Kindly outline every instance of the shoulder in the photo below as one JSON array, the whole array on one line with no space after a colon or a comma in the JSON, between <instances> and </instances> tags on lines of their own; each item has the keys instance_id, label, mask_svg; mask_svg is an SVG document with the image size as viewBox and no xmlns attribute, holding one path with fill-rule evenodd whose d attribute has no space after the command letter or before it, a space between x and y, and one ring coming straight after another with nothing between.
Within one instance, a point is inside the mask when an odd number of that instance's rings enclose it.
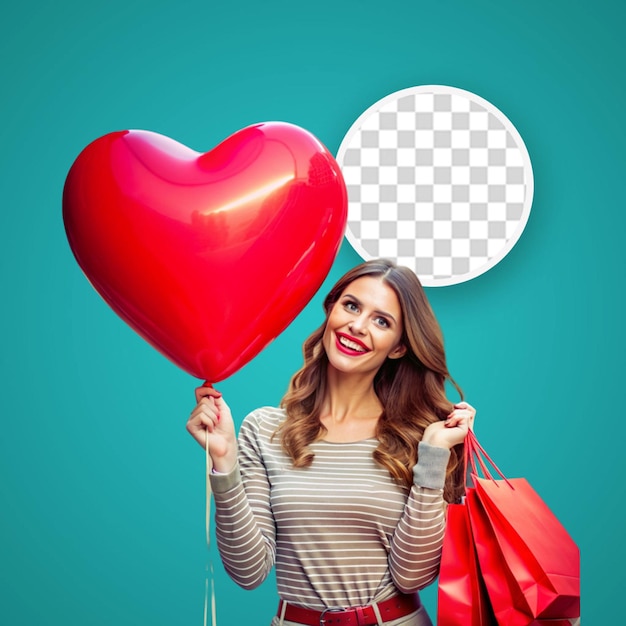
<instances>
[{"instance_id":1,"label":"shoulder","mask_svg":"<svg viewBox=\"0 0 626 626\"><path fill-rule=\"evenodd\" d=\"M286 414L285 409L267 406L256 409L247 415L243 421L241 428L240 434L253 434L257 437L266 438L270 438L286 418Z\"/></svg>"}]
</instances>

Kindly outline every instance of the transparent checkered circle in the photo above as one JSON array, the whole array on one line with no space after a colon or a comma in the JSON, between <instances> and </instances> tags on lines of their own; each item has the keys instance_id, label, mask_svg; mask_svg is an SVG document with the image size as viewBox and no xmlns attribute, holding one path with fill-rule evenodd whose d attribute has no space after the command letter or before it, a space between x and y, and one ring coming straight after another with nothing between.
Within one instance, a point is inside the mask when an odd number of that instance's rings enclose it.
<instances>
[{"instance_id":1,"label":"transparent checkered circle","mask_svg":"<svg viewBox=\"0 0 626 626\"><path fill-rule=\"evenodd\" d=\"M429 85L409 88L390 94L366 110L354 123L341 143L337 156L348 190L348 210L347 239L363 259L389 258L414 270L424 286L442 286L460 283L481 275L502 260L519 239L529 218L533 195L533 176L530 158L521 136L505 115L489 102L470 92L449 86Z\"/></svg>"}]
</instances>

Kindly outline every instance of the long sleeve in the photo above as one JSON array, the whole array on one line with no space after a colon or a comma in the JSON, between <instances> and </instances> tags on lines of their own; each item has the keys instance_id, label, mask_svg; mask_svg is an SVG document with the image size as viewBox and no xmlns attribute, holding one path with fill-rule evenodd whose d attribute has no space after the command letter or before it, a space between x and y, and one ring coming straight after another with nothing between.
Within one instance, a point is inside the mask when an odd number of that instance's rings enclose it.
<instances>
[{"instance_id":1,"label":"long sleeve","mask_svg":"<svg viewBox=\"0 0 626 626\"><path fill-rule=\"evenodd\" d=\"M234 581L245 589L254 589L265 580L274 564L276 533L275 526L269 503L270 491L269 482L263 462L255 428L250 422L244 422L239 435L239 462L230 474L222 475L211 475L211 481L216 507L216 538L221 557L226 570Z\"/></svg>"},{"instance_id":2,"label":"long sleeve","mask_svg":"<svg viewBox=\"0 0 626 626\"><path fill-rule=\"evenodd\" d=\"M443 489L447 464L450 454L449 450L420 443L418 450L418 462L413 470L414 481L402 515L393 536L389 558L389 564L392 578L397 588L406 593L421 589L431 583L438 575L445 524L445 516L446 504L443 498Z\"/></svg>"}]
</instances>

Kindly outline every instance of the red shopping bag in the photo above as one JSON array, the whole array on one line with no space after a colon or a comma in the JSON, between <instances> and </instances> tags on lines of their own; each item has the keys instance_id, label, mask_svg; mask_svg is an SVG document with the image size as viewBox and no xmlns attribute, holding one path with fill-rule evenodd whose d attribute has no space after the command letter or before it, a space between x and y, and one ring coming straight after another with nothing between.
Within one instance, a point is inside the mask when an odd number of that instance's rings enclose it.
<instances>
[{"instance_id":1,"label":"red shopping bag","mask_svg":"<svg viewBox=\"0 0 626 626\"><path fill-rule=\"evenodd\" d=\"M467 507L463 504L449 504L447 514L446 529L443 542L438 590L437 626L497 626L478 566L475 548L471 532Z\"/></svg>"},{"instance_id":2,"label":"red shopping bag","mask_svg":"<svg viewBox=\"0 0 626 626\"><path fill-rule=\"evenodd\" d=\"M568 624L567 619L580 616L580 557L578 548L556 517L524 478L505 479L470 432L466 441L466 445L472 466L472 481L476 487L467 489L467 506L480 567L498 623L510 626L525 626L544 623L544 620L563 620L562 624ZM489 462L501 476L503 480L495 480L488 471L485 460ZM473 458L477 459L486 478L479 478Z\"/></svg>"}]
</instances>

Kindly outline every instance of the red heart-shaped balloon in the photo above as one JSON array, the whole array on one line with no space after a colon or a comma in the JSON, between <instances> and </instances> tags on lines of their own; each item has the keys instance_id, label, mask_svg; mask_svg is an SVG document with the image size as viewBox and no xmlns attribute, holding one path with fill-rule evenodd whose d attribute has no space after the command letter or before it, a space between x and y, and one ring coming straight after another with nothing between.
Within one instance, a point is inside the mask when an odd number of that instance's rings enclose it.
<instances>
[{"instance_id":1,"label":"red heart-shaped balloon","mask_svg":"<svg viewBox=\"0 0 626 626\"><path fill-rule=\"evenodd\" d=\"M339 166L326 148L311 133L291 124L272 122L243 128L208 153L198 153L169 138L147 131L119 131L100 137L81 152L68 173L63 194L63 215L68 240L78 263L97 291L121 318L173 362L192 375L213 382L224 379L252 359L293 320L320 287L338 251L347 220L347 194Z\"/></svg>"}]
</instances>

